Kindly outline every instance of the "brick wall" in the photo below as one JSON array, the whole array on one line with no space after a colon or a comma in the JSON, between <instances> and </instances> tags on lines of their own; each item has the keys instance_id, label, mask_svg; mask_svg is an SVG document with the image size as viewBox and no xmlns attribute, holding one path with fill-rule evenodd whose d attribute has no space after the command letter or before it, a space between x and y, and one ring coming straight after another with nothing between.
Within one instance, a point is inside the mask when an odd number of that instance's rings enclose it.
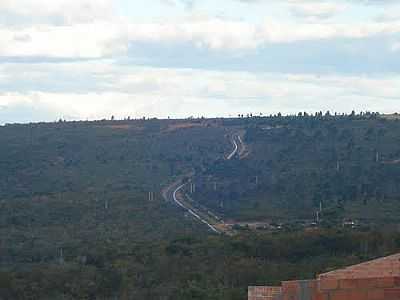
<instances>
[{"instance_id":1,"label":"brick wall","mask_svg":"<svg viewBox=\"0 0 400 300\"><path fill-rule=\"evenodd\" d=\"M282 300L281 298L282 292L282 288L280 287L274 287L265 286L261 287L249 287L248 292L248 300Z\"/></svg>"},{"instance_id":2,"label":"brick wall","mask_svg":"<svg viewBox=\"0 0 400 300\"><path fill-rule=\"evenodd\" d=\"M327 278L319 280L319 290L323 295L322 299L325 300L400 300L400 277L383 277L381 278L363 278L357 279L353 278L343 279Z\"/></svg>"},{"instance_id":3,"label":"brick wall","mask_svg":"<svg viewBox=\"0 0 400 300\"><path fill-rule=\"evenodd\" d=\"M315 280L295 281L288 281L282 282L282 287L249 287L248 294L248 300L400 300L400 254L391 256L350 267L340 270L322 274Z\"/></svg>"},{"instance_id":4,"label":"brick wall","mask_svg":"<svg viewBox=\"0 0 400 300\"><path fill-rule=\"evenodd\" d=\"M400 300L400 277L385 277L383 278L351 279L337 279L327 278L319 280L299 281L290 281L282 283L282 288L278 287L249 287L248 294L248 300Z\"/></svg>"},{"instance_id":5,"label":"brick wall","mask_svg":"<svg viewBox=\"0 0 400 300\"><path fill-rule=\"evenodd\" d=\"M353 266L347 267L347 268L319 275L319 278L329 277L342 278L367 278L390 277L400 277L400 254L394 255L378 259L367 262Z\"/></svg>"},{"instance_id":6,"label":"brick wall","mask_svg":"<svg viewBox=\"0 0 400 300\"><path fill-rule=\"evenodd\" d=\"M318 280L304 280L302 281L287 281L282 283L282 300L319 300L318 295L319 297L318 284Z\"/></svg>"}]
</instances>

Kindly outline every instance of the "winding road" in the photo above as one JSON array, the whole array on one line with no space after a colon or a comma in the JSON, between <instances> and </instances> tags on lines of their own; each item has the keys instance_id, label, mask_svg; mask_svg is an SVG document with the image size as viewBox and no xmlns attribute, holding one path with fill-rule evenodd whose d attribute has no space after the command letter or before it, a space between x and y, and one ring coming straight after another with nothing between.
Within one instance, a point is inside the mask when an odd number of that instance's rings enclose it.
<instances>
[{"instance_id":1,"label":"winding road","mask_svg":"<svg viewBox=\"0 0 400 300\"><path fill-rule=\"evenodd\" d=\"M234 147L233 151L227 156L227 160L231 160L236 154L238 151L238 145L235 139L235 138L234 136L231 140L232 143Z\"/></svg>"},{"instance_id":2,"label":"winding road","mask_svg":"<svg viewBox=\"0 0 400 300\"><path fill-rule=\"evenodd\" d=\"M181 202L177 199L177 193L181 190L183 189L186 184L182 184L174 190L173 194L173 198L174 202L187 211L194 217L206 225L214 232L219 234L222 233L204 219L197 214L191 209L187 207Z\"/></svg>"},{"instance_id":3,"label":"winding road","mask_svg":"<svg viewBox=\"0 0 400 300\"><path fill-rule=\"evenodd\" d=\"M162 194L165 200L170 202L174 202L180 207L187 212L196 219L207 226L212 232L219 234L226 233L224 230L221 230L214 225L213 225L203 217L201 213L194 211L194 209L183 201L178 199L178 195L183 189L187 184L187 183L182 184L183 177L178 178L172 183L163 190ZM240 135L234 135L231 139L232 144L233 148L232 152L227 156L226 155L226 160L230 160L234 158L236 154L240 155L245 151L246 147L241 138ZM184 177L191 177L195 174L192 173ZM216 219L216 223L220 223L220 219Z\"/></svg>"},{"instance_id":4,"label":"winding road","mask_svg":"<svg viewBox=\"0 0 400 300\"><path fill-rule=\"evenodd\" d=\"M238 154L240 159L244 158L248 153L246 153L247 148L240 135L235 135L231 137L231 142L233 146L233 149L231 153L227 156L226 155L226 160L230 160L235 157L236 154Z\"/></svg>"}]
</instances>

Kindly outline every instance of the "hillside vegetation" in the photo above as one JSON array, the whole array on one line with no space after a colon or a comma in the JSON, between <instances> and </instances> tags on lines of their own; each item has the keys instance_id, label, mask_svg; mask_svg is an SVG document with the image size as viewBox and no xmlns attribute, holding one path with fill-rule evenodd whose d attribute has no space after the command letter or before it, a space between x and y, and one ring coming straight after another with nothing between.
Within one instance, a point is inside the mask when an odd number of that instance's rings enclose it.
<instances>
[{"instance_id":1,"label":"hillside vegetation","mask_svg":"<svg viewBox=\"0 0 400 300\"><path fill-rule=\"evenodd\" d=\"M320 116L301 116L281 118L261 118L242 121L246 132L244 139L251 153L244 158L228 161L220 161L207 169L203 174L198 174L197 200L228 218L243 220L272 220L315 219L315 213L322 208L322 216L328 221L355 219L371 223L390 223L395 224L399 222L400 187L398 183L400 178L400 120L389 121L376 115L356 116Z\"/></svg>"},{"instance_id":2,"label":"hillside vegetation","mask_svg":"<svg viewBox=\"0 0 400 300\"><path fill-rule=\"evenodd\" d=\"M141 120L51 123L0 126L0 299L245 299L247 285L276 283L282 280L311 278L317 273L400 250L400 236L396 229L399 222L400 204L400 122L394 117L387 119L375 114L342 116L302 115L288 117L276 116L261 118L179 120ZM233 236L211 234L206 226L177 206L172 200L161 196L164 188L182 181L195 183L195 190L184 189L194 207L208 210L228 222L259 222L286 224L278 230L237 230ZM315 220L315 212L321 209L320 222L312 228L295 226L298 222ZM358 220L364 225L356 228L342 228L343 219ZM233 142L243 142L231 158Z\"/></svg>"},{"instance_id":3,"label":"hillside vegetation","mask_svg":"<svg viewBox=\"0 0 400 300\"><path fill-rule=\"evenodd\" d=\"M141 241L163 239L192 231L198 224L190 221L183 223L177 209L161 197L160 190L171 180L210 160L214 160L224 152L223 144L218 143L224 136L223 128L194 126L176 130L173 123L154 121L133 121L128 124L122 122L74 123L40 124L0 127L0 230L2 238L0 259L3 263L36 262L51 260L59 256L62 248L65 256L80 256L81 249L95 248L98 240L110 243L121 243L132 240ZM149 200L148 192L153 192L154 196Z\"/></svg>"}]
</instances>

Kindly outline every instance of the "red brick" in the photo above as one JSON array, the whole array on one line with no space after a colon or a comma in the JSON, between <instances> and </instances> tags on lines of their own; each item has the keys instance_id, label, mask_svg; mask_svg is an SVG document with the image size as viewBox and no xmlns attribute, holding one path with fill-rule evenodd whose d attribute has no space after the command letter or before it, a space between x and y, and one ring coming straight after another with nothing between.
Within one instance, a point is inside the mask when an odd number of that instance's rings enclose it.
<instances>
[{"instance_id":1,"label":"red brick","mask_svg":"<svg viewBox=\"0 0 400 300\"><path fill-rule=\"evenodd\" d=\"M282 283L282 289L274 287L253 288L249 288L249 300L299 300L306 295L310 295L310 300L400 300L400 254L365 263L344 269L320 275L319 280L303 281L290 281Z\"/></svg>"},{"instance_id":2,"label":"red brick","mask_svg":"<svg viewBox=\"0 0 400 300\"><path fill-rule=\"evenodd\" d=\"M350 300L367 300L368 294L368 292L367 291L359 290L351 290L353 291L349 291L350 296L351 297L347 299Z\"/></svg>"},{"instance_id":3,"label":"red brick","mask_svg":"<svg viewBox=\"0 0 400 300\"><path fill-rule=\"evenodd\" d=\"M322 277L334 277L343 279L346 278L364 278L383 277L400 276L400 253L392 256L382 258L350 267L344 269L331 272L319 275Z\"/></svg>"},{"instance_id":4,"label":"red brick","mask_svg":"<svg viewBox=\"0 0 400 300\"><path fill-rule=\"evenodd\" d=\"M358 288L361 289L373 289L378 287L378 279L376 278L367 278L365 279L359 279L357 280Z\"/></svg>"},{"instance_id":5,"label":"red brick","mask_svg":"<svg viewBox=\"0 0 400 300\"><path fill-rule=\"evenodd\" d=\"M348 299L347 299L347 295L346 291L342 291L344 290L340 291L333 291L329 292L329 296L328 299L333 300L350 300Z\"/></svg>"},{"instance_id":6,"label":"red brick","mask_svg":"<svg viewBox=\"0 0 400 300\"><path fill-rule=\"evenodd\" d=\"M309 280L308 283L309 288L315 290L317 290L319 286L319 281L317 280Z\"/></svg>"},{"instance_id":7,"label":"red brick","mask_svg":"<svg viewBox=\"0 0 400 300\"><path fill-rule=\"evenodd\" d=\"M299 293L300 287L298 281L285 281L287 282L282 282L282 292L284 295L287 294L294 294Z\"/></svg>"},{"instance_id":8,"label":"red brick","mask_svg":"<svg viewBox=\"0 0 400 300\"><path fill-rule=\"evenodd\" d=\"M358 287L358 280L354 279L341 279L343 280L339 280L339 288L342 289L357 289Z\"/></svg>"},{"instance_id":9,"label":"red brick","mask_svg":"<svg viewBox=\"0 0 400 300\"><path fill-rule=\"evenodd\" d=\"M258 287L248 287L248 300L281 300L279 296L281 296L281 288L279 287L262 286Z\"/></svg>"},{"instance_id":10,"label":"red brick","mask_svg":"<svg viewBox=\"0 0 400 300\"><path fill-rule=\"evenodd\" d=\"M319 288L322 290L334 290L338 288L339 287L339 283L337 279L325 278L320 280Z\"/></svg>"},{"instance_id":11,"label":"red brick","mask_svg":"<svg viewBox=\"0 0 400 300\"><path fill-rule=\"evenodd\" d=\"M385 300L384 291L383 289L377 289L373 290L369 290L367 293L368 297L368 300Z\"/></svg>"},{"instance_id":12,"label":"red brick","mask_svg":"<svg viewBox=\"0 0 400 300\"><path fill-rule=\"evenodd\" d=\"M338 290L336 291L331 291L329 294L329 300L367 300L368 298L367 293L366 291L356 290Z\"/></svg>"},{"instance_id":13,"label":"red brick","mask_svg":"<svg viewBox=\"0 0 400 300\"><path fill-rule=\"evenodd\" d=\"M395 287L396 283L395 282L395 277L387 277L383 278L378 278L377 281L377 287L380 288L390 288Z\"/></svg>"},{"instance_id":14,"label":"red brick","mask_svg":"<svg viewBox=\"0 0 400 300\"><path fill-rule=\"evenodd\" d=\"M384 292L384 299L387 300L399 300L400 298L400 289L396 288L397 289L385 289Z\"/></svg>"},{"instance_id":15,"label":"red brick","mask_svg":"<svg viewBox=\"0 0 400 300\"><path fill-rule=\"evenodd\" d=\"M312 299L310 300L326 300L330 299L327 297L330 295L326 294L324 295L323 293L317 292L312 295Z\"/></svg>"},{"instance_id":16,"label":"red brick","mask_svg":"<svg viewBox=\"0 0 400 300\"><path fill-rule=\"evenodd\" d=\"M392 278L394 278L394 286L396 287L400 287L400 277L397 276Z\"/></svg>"}]
</instances>

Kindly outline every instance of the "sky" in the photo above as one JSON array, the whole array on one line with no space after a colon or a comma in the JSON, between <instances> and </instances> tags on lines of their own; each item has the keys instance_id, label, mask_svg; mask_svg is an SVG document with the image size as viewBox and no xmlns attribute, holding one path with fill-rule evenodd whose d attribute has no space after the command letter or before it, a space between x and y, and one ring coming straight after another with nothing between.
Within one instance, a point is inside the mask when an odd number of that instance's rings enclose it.
<instances>
[{"instance_id":1,"label":"sky","mask_svg":"<svg viewBox=\"0 0 400 300\"><path fill-rule=\"evenodd\" d=\"M290 114L302 111L312 112L328 110L332 112L369 111L391 113L400 111L400 1L391 0L138 0L0 0L0 124L64 120L90 120L107 118L144 117L173 118L231 116L250 113L267 115L278 113Z\"/></svg>"}]
</instances>

